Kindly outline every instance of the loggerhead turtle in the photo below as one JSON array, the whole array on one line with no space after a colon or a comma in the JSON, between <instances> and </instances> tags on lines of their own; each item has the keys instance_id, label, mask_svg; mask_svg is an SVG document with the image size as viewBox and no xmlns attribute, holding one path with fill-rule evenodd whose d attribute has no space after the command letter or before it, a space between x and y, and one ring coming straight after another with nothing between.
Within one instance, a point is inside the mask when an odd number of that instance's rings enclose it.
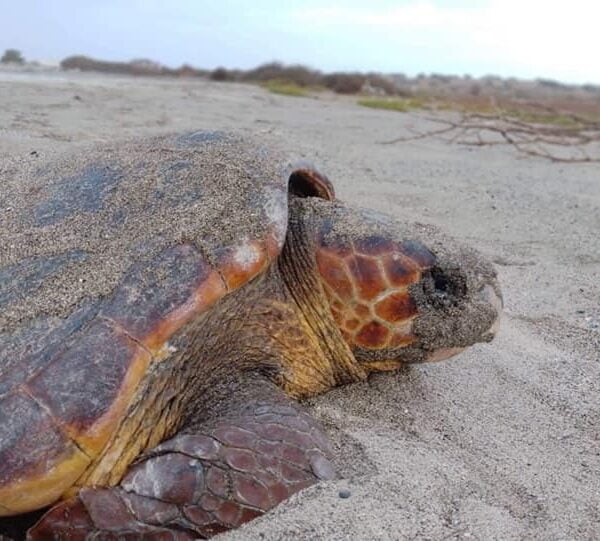
<instances>
[{"instance_id":1,"label":"loggerhead turtle","mask_svg":"<svg viewBox=\"0 0 600 541\"><path fill-rule=\"evenodd\" d=\"M480 255L429 226L404 224L372 211L354 209L335 200L331 182L313 167L303 163L285 167L284 156L243 138L218 132L199 132L103 146L40 165L32 156L29 163L5 161L0 168L0 306L0 510L5 532L33 521L14 515L50 508L28 533L29 539L189 539L207 537L251 520L306 486L334 476L329 442L319 425L294 401L408 363L445 359L473 343L491 340L501 311L501 297L494 270Z\"/></svg>"}]
</instances>

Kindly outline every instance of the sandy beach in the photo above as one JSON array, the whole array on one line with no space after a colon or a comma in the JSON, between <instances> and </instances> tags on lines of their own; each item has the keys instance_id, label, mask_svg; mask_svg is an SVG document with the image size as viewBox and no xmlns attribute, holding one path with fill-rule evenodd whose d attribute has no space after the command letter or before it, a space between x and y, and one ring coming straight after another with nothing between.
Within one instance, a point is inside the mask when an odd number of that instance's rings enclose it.
<instances>
[{"instance_id":1,"label":"sandy beach","mask_svg":"<svg viewBox=\"0 0 600 541\"><path fill-rule=\"evenodd\" d=\"M478 248L497 265L506 305L501 329L494 343L474 347L450 362L409 367L397 373L379 375L366 382L336 389L307 403L308 410L318 418L335 444L338 478L302 491L268 514L234 532L220 536L218 540L341 539L495 539L600 540L600 167L596 164L559 164L518 154L505 147L471 148L429 139L389 145L380 143L428 127L419 114L374 110L358 106L355 99L329 96L298 98L274 95L257 86L189 80L115 77L86 74L45 73L33 74L0 71L0 160L36 152L41 162L57 152L91 144L153 134L202 129L233 130L272 142L300 158L315 162L333 181L340 199L410 220L431 223Z\"/></svg>"}]
</instances>

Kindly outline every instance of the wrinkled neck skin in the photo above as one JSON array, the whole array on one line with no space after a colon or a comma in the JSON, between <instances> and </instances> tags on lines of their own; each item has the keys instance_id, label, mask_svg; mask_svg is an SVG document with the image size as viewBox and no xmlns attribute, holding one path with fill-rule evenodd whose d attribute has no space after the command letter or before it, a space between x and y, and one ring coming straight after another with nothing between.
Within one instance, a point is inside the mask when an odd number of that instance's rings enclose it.
<instances>
[{"instance_id":1,"label":"wrinkled neck skin","mask_svg":"<svg viewBox=\"0 0 600 541\"><path fill-rule=\"evenodd\" d=\"M277 264L273 269L276 281L282 285L282 292L298 326L290 330L290 337L297 336L297 342L291 341L285 344L281 352L284 369L283 377L278 378L278 383L293 397L306 397L326 391L335 386L361 380L367 378L367 373L354 356L349 346L343 337L331 314L331 309L318 278L314 253L312 224L302 220L301 215L290 213L286 242ZM290 372L290 378L285 377L285 370Z\"/></svg>"},{"instance_id":2,"label":"wrinkled neck skin","mask_svg":"<svg viewBox=\"0 0 600 541\"><path fill-rule=\"evenodd\" d=\"M312 224L304 223L299 216L291 214L286 241L280 256L264 275L226 298L216 313L211 313L207 322L212 329L232 327L228 340L224 340L226 362L218 363L226 370L264 374L293 398L304 398L325 392L335 386L365 379L367 374L357 361L336 325L318 279L310 231L305 230ZM214 357L215 353L207 351L207 356ZM218 391L218 383L210 388ZM220 401L211 399L213 403Z\"/></svg>"},{"instance_id":3,"label":"wrinkled neck skin","mask_svg":"<svg viewBox=\"0 0 600 541\"><path fill-rule=\"evenodd\" d=\"M264 275L223 300L220 307L208 317L208 325L214 329L234 326L224 343L227 350L222 352L228 360L217 364L227 371L238 370L264 373L290 396L297 399L317 395L337 386L366 379L367 372L356 359L332 317L329 305L319 281L312 242L314 224L305 221L301 213L294 212L291 205L286 242L278 259ZM211 405L220 400L200 398L203 405L213 413ZM220 386L217 382L209 388L218 392ZM215 351L205 351L212 358Z\"/></svg>"}]
</instances>

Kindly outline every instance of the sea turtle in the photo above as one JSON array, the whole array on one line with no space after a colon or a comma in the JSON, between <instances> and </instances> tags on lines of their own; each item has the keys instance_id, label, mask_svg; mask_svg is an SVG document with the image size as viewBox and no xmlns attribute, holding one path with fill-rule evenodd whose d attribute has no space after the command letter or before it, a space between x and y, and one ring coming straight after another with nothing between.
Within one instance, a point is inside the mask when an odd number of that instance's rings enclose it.
<instances>
[{"instance_id":1,"label":"sea turtle","mask_svg":"<svg viewBox=\"0 0 600 541\"><path fill-rule=\"evenodd\" d=\"M501 310L501 297L495 272L482 256L427 225L405 225L387 216L350 207L336 200L331 182L309 163L286 165L286 156L242 137L218 132L197 132L107 145L40 162L40 155L0 163L0 514L5 532L32 520L15 516L50 508L28 534L30 539L189 539L212 535L253 519L304 487L334 476L330 444L319 425L294 401L410 363L444 359L475 343L492 340Z\"/></svg>"}]
</instances>

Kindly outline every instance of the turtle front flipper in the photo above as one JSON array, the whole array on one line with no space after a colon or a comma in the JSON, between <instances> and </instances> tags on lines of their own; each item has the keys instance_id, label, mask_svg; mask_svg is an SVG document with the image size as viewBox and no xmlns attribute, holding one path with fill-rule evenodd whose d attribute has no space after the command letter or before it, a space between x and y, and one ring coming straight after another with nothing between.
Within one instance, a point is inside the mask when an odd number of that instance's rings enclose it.
<instances>
[{"instance_id":1,"label":"turtle front flipper","mask_svg":"<svg viewBox=\"0 0 600 541\"><path fill-rule=\"evenodd\" d=\"M218 413L207 422L197 418L176 436L162 443L133 464L118 486L109 488L83 488L76 498L56 505L29 531L28 540L47 539L50 533L63 539L82 539L93 533L102 534L102 538L189 539L208 537L238 526L263 514L293 494L321 480L334 478L334 470L329 458L331 450L328 440L316 422L295 403L289 400L274 384L259 376L252 376L244 382L252 388L251 399L248 394L234 391L218 404Z\"/></svg>"}]
</instances>

